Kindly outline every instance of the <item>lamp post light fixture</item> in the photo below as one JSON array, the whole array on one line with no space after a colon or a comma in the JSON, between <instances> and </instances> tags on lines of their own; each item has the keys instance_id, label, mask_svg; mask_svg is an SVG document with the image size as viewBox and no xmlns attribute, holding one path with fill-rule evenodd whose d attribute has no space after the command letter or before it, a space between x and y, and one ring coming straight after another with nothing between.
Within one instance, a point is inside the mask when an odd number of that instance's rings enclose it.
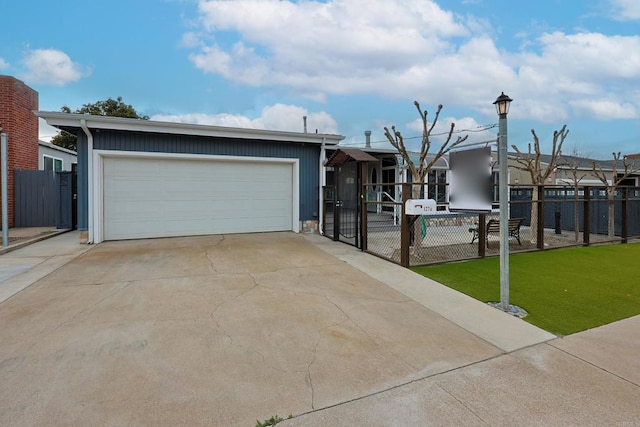
<instances>
[{"instance_id":1,"label":"lamp post light fixture","mask_svg":"<svg viewBox=\"0 0 640 427\"><path fill-rule=\"evenodd\" d=\"M508 195L508 175L507 134L507 116L512 99L503 92L493 103L496 107L499 118L498 149L499 177L499 210L500 232L500 308L506 312L510 312L509 295L509 246L508 223L509 216Z\"/></svg>"}]
</instances>

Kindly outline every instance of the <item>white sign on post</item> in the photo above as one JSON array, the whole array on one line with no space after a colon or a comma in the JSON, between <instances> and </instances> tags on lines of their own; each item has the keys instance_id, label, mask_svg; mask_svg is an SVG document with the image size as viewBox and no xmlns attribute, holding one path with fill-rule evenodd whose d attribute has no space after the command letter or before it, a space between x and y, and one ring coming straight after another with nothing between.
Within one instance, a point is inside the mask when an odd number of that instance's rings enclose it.
<instances>
[{"instance_id":1,"label":"white sign on post","mask_svg":"<svg viewBox=\"0 0 640 427\"><path fill-rule=\"evenodd\" d=\"M453 152L449 155L450 171L450 183L449 210L453 212L491 212L493 196L492 171L492 161L491 150L488 148L471 149Z\"/></svg>"},{"instance_id":2,"label":"white sign on post","mask_svg":"<svg viewBox=\"0 0 640 427\"><path fill-rule=\"evenodd\" d=\"M432 215L437 213L437 202L433 199L408 199L405 203L405 214L410 215Z\"/></svg>"}]
</instances>

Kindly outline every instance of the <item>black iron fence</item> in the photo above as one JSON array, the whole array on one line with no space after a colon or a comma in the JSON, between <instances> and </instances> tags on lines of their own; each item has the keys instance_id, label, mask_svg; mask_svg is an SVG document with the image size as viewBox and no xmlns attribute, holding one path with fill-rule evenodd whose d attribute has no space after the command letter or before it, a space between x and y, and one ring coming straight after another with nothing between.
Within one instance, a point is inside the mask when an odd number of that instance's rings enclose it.
<instances>
[{"instance_id":1,"label":"black iron fence","mask_svg":"<svg viewBox=\"0 0 640 427\"><path fill-rule=\"evenodd\" d=\"M554 248L616 242L625 243L629 240L640 238L640 187L621 187L609 195L604 187L510 186L509 232L509 252L533 251ZM500 242L498 200L489 214L449 212L447 203L438 203L438 209L435 213L423 216L405 215L405 202L412 193L412 184L393 184L402 191L396 199L365 197L360 215L362 234L359 246L365 251L404 266L413 266L455 261L499 255ZM366 184L363 189L364 194L371 194L374 186Z\"/></svg>"}]
</instances>

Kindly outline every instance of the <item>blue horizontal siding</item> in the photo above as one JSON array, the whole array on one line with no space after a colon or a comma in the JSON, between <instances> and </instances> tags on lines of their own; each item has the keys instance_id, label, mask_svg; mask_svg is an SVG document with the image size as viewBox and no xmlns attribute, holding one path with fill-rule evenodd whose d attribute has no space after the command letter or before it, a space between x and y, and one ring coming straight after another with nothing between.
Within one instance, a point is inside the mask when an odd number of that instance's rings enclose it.
<instances>
[{"instance_id":1,"label":"blue horizontal siding","mask_svg":"<svg viewBox=\"0 0 640 427\"><path fill-rule=\"evenodd\" d=\"M320 146L313 144L209 137L103 130L93 130L94 140L94 149L145 152L214 155L290 158L299 159L299 179L300 221L318 219L319 163ZM86 136L80 132L78 142L78 227L85 230L88 225L88 193Z\"/></svg>"}]
</instances>

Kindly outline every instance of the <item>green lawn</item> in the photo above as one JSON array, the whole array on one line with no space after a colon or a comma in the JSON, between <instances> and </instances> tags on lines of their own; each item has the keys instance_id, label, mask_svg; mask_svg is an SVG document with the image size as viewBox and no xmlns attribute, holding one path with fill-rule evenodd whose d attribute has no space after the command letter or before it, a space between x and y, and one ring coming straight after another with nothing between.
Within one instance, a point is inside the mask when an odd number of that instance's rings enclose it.
<instances>
[{"instance_id":1,"label":"green lawn","mask_svg":"<svg viewBox=\"0 0 640 427\"><path fill-rule=\"evenodd\" d=\"M510 255L510 303L521 307L529 313L525 320L541 328L558 335L566 335L606 324L618 320L640 314L640 243L582 247ZM416 272L484 302L500 301L499 257L462 262L413 268Z\"/></svg>"}]
</instances>

